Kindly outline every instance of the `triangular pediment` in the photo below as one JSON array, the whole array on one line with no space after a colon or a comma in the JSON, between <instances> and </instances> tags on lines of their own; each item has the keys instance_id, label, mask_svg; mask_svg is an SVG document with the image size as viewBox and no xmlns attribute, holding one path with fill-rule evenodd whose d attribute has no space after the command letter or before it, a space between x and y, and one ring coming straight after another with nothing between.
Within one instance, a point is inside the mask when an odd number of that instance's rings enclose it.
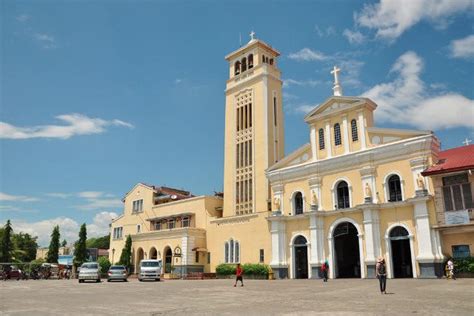
<instances>
[{"instance_id":1,"label":"triangular pediment","mask_svg":"<svg viewBox=\"0 0 474 316\"><path fill-rule=\"evenodd\" d=\"M365 105L370 105L374 109L376 108L376 104L371 101L370 99L358 97L344 97L334 96L329 98L324 102L315 108L306 115L305 120L307 122L311 121L314 119L318 119L331 116L331 115L349 110L357 107L361 107Z\"/></svg>"},{"instance_id":2,"label":"triangular pediment","mask_svg":"<svg viewBox=\"0 0 474 316\"><path fill-rule=\"evenodd\" d=\"M312 160L311 145L307 143L288 155L284 158L267 169L267 171L271 171L291 166L302 164Z\"/></svg>"}]
</instances>

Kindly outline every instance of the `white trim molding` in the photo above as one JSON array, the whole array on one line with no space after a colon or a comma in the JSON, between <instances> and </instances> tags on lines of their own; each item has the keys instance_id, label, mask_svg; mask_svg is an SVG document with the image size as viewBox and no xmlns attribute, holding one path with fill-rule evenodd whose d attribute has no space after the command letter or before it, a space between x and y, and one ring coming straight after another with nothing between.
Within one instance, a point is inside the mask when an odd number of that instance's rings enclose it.
<instances>
[{"instance_id":1,"label":"white trim molding","mask_svg":"<svg viewBox=\"0 0 474 316\"><path fill-rule=\"evenodd\" d=\"M332 206L334 209L338 209L337 204L338 201L337 196L337 186L340 182L344 181L346 182L348 186L349 196L349 208L352 208L354 204L353 203L352 191L352 187L351 183L347 177L338 177L333 183L331 187L332 202L333 202Z\"/></svg>"},{"instance_id":2,"label":"white trim molding","mask_svg":"<svg viewBox=\"0 0 474 316\"><path fill-rule=\"evenodd\" d=\"M406 198L405 191L405 182L401 175L401 173L397 170L392 170L385 175L382 183L384 191L384 202L389 203L394 203L389 201L390 194L389 189L388 181L391 176L396 175L399 177L400 181L401 191L402 196L402 200L403 202ZM395 201L398 202L400 201Z\"/></svg>"}]
</instances>

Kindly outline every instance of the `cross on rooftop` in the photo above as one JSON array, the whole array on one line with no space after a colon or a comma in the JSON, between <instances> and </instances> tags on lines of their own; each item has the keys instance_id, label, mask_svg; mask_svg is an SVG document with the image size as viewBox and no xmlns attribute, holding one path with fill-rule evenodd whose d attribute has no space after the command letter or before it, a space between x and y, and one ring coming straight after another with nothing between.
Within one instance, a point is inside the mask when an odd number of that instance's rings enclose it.
<instances>
[{"instance_id":1,"label":"cross on rooftop","mask_svg":"<svg viewBox=\"0 0 474 316\"><path fill-rule=\"evenodd\" d=\"M254 38L255 36L255 32L252 30L250 34L251 40L252 40L256 39Z\"/></svg>"},{"instance_id":2,"label":"cross on rooftop","mask_svg":"<svg viewBox=\"0 0 474 316\"><path fill-rule=\"evenodd\" d=\"M336 66L334 66L332 72L331 70L331 74L334 74L334 84L333 88L334 96L342 96L342 88L339 83L339 72L342 70Z\"/></svg>"},{"instance_id":3,"label":"cross on rooftop","mask_svg":"<svg viewBox=\"0 0 474 316\"><path fill-rule=\"evenodd\" d=\"M462 143L466 145L467 146L473 141L467 138L465 138L465 139Z\"/></svg>"}]
</instances>

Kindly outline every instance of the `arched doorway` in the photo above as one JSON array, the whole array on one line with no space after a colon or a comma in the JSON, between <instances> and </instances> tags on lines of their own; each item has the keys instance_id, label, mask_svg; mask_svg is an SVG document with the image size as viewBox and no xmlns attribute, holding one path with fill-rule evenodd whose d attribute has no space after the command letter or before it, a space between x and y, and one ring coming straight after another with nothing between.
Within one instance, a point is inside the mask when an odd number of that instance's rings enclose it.
<instances>
[{"instance_id":1,"label":"arched doorway","mask_svg":"<svg viewBox=\"0 0 474 316\"><path fill-rule=\"evenodd\" d=\"M136 266L135 271L139 272L140 261L144 259L144 252L142 248L138 248L137 250L136 259Z\"/></svg>"},{"instance_id":2,"label":"arched doorway","mask_svg":"<svg viewBox=\"0 0 474 316\"><path fill-rule=\"evenodd\" d=\"M357 229L351 222L342 222L336 226L333 232L334 246L335 255L334 260L335 277L340 278L361 278L361 270L359 246L358 233Z\"/></svg>"},{"instance_id":3,"label":"arched doorway","mask_svg":"<svg viewBox=\"0 0 474 316\"><path fill-rule=\"evenodd\" d=\"M297 236L294 240L293 244L294 252L293 250L294 256L294 270L296 279L308 279L308 264L307 241L304 236Z\"/></svg>"},{"instance_id":4,"label":"arched doorway","mask_svg":"<svg viewBox=\"0 0 474 316\"><path fill-rule=\"evenodd\" d=\"M408 231L404 227L400 226L395 226L397 227L392 228L389 235L390 241L392 261L392 268L393 272L392 274L394 278L411 278L413 277L411 253L409 235Z\"/></svg>"},{"instance_id":5,"label":"arched doorway","mask_svg":"<svg viewBox=\"0 0 474 316\"><path fill-rule=\"evenodd\" d=\"M158 255L157 251L155 247L152 247L149 252L149 258L154 260L158 259Z\"/></svg>"},{"instance_id":6,"label":"arched doorway","mask_svg":"<svg viewBox=\"0 0 474 316\"><path fill-rule=\"evenodd\" d=\"M170 247L166 247L164 251L165 257L165 266L164 273L171 273L172 261L172 251Z\"/></svg>"}]
</instances>

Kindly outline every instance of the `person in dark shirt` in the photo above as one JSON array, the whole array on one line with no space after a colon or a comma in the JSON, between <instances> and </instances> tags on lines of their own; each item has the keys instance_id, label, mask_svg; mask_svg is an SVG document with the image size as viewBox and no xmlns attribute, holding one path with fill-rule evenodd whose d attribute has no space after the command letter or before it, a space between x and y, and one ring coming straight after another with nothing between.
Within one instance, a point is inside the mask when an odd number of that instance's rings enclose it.
<instances>
[{"instance_id":1,"label":"person in dark shirt","mask_svg":"<svg viewBox=\"0 0 474 316\"><path fill-rule=\"evenodd\" d=\"M385 261L383 257L379 257L377 260L376 269L376 276L379 280L379 282L381 294L386 294L386 282L387 278L386 267Z\"/></svg>"}]
</instances>

